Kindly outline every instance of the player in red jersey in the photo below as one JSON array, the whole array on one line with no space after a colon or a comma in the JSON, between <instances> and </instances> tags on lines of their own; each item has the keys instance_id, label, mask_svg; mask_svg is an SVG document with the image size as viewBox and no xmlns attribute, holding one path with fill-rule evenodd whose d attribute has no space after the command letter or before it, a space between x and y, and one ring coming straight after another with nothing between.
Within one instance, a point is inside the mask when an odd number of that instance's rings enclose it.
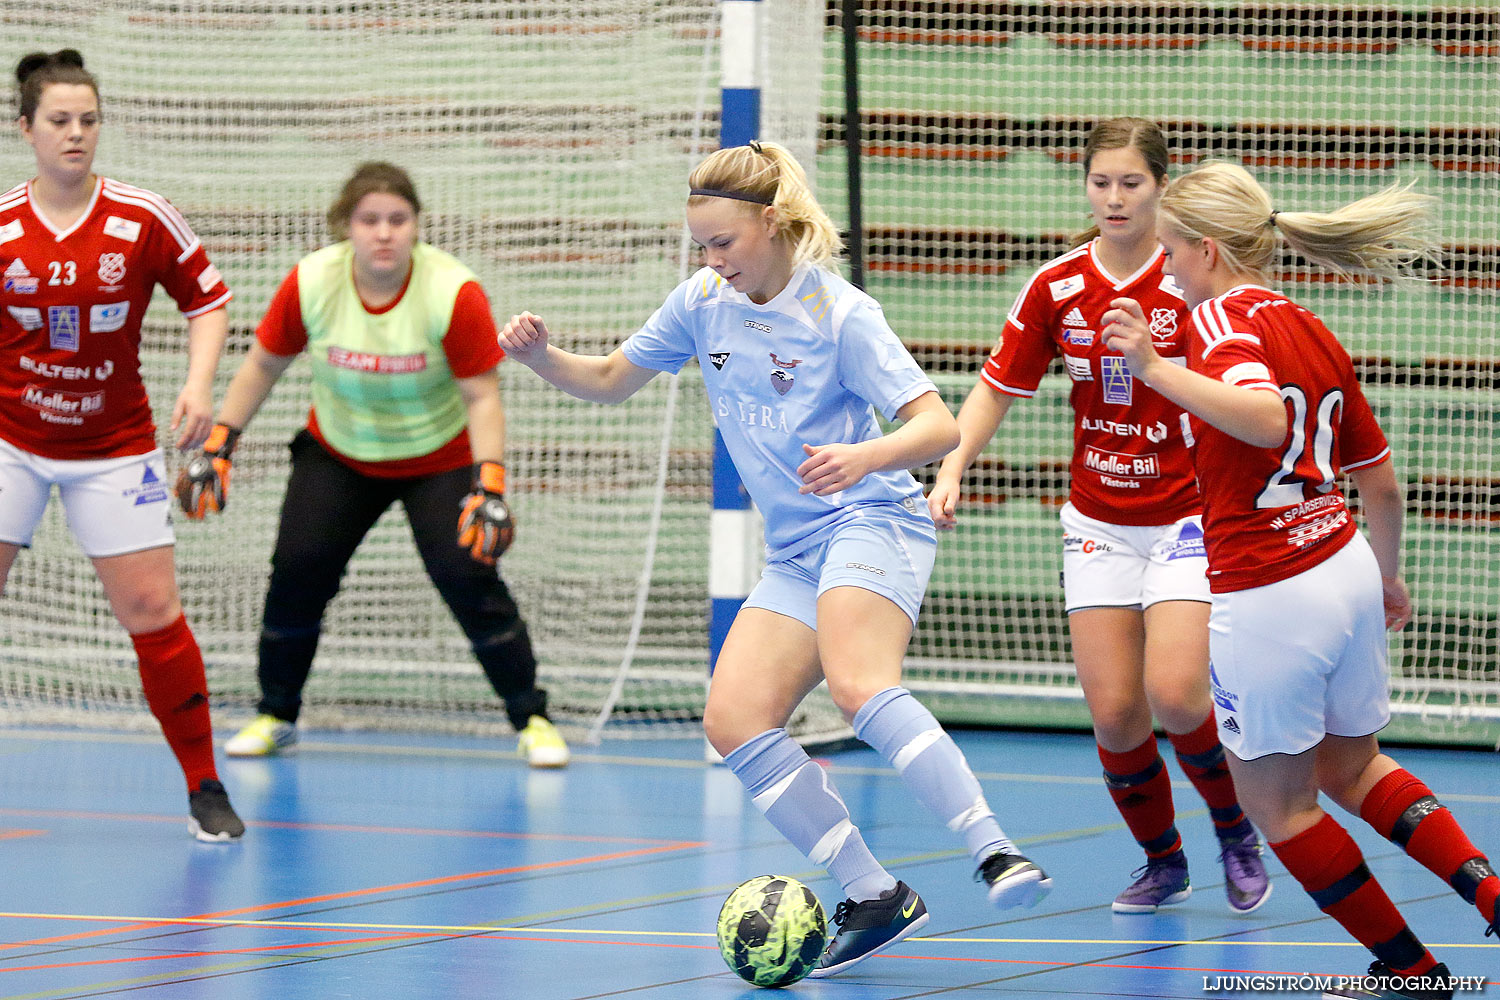
<instances>
[{"instance_id":1,"label":"player in red jersey","mask_svg":"<svg viewBox=\"0 0 1500 1000\"><path fill-rule=\"evenodd\" d=\"M189 790L191 831L201 840L236 840L244 831L216 774L202 654L184 618L176 584L168 482L140 372L139 345L142 320L156 284L164 286L187 319L189 372L171 413L178 448L198 447L212 428L212 381L226 337L228 289L183 217L163 197L92 173L101 117L97 85L76 50L25 56L18 65L20 131L35 153L37 176L0 196L0 465L0 590L21 548L28 546L56 484L73 534L92 561L115 615L133 638L146 700L185 772Z\"/></svg>"},{"instance_id":2,"label":"player in red jersey","mask_svg":"<svg viewBox=\"0 0 1500 1000\"><path fill-rule=\"evenodd\" d=\"M1084 153L1085 188L1096 227L1080 236L1074 249L1046 265L1026 284L1008 318L1001 339L958 415L963 440L941 465L928 503L939 528L954 527L963 474L988 443L1015 400L1032 396L1052 360L1060 355L1072 382L1070 400L1075 416L1070 498L1062 512L1065 603L1078 678L1090 710L1107 788L1148 862L1113 903L1115 913L1146 913L1187 899L1191 891L1185 853L1176 827L1170 782L1153 730L1153 714L1163 726L1182 767L1208 805L1220 843L1229 904L1237 913L1255 910L1270 894L1257 836L1239 807L1213 717L1208 674L1208 600L1198 492L1184 438L1183 410L1139 382L1118 354L1105 350L1099 332L1111 301L1125 294L1141 302L1158 353L1183 363L1189 322L1180 291L1162 269L1156 230L1157 205L1168 183L1166 142L1156 125L1136 117L1103 121L1091 131Z\"/></svg>"},{"instance_id":3,"label":"player in red jersey","mask_svg":"<svg viewBox=\"0 0 1500 1000\"><path fill-rule=\"evenodd\" d=\"M1396 186L1329 213L1273 211L1270 197L1242 167L1219 163L1199 168L1173 184L1161 203L1159 237L1193 314L1188 369L1157 355L1141 305L1123 297L1105 317L1105 343L1125 357L1136 377L1192 413L1190 444L1201 489L1213 600L1210 647L1219 726L1244 804L1284 864L1323 909L1376 955L1370 974L1388 977L1386 990L1350 996L1447 997L1446 971L1416 938L1373 877L1349 834L1318 806L1318 791L1363 819L1458 891L1496 931L1500 878L1426 786L1381 751L1375 734L1390 719L1385 628L1403 628L1413 613L1399 564L1404 503L1387 444L1356 379L1350 357L1315 314L1265 286L1280 238L1296 254L1340 271L1393 276L1434 245L1425 236L1432 200ZM1357 530L1337 482L1346 471L1362 496L1369 539Z\"/></svg>"}]
</instances>

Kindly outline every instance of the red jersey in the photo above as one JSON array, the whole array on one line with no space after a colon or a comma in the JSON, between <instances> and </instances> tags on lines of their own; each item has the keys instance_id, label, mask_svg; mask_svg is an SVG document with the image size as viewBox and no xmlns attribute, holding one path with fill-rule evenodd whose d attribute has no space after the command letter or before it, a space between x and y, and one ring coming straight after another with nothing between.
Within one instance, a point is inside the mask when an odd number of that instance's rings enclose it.
<instances>
[{"instance_id":1,"label":"red jersey","mask_svg":"<svg viewBox=\"0 0 1500 1000\"><path fill-rule=\"evenodd\" d=\"M1212 592L1240 591L1286 579L1313 567L1341 549L1357 531L1336 480L1341 472L1380 463L1391 451L1357 380L1350 357L1323 323L1308 310L1263 287L1243 285L1198 305L1193 311L1190 368L1229 384L1279 393L1288 409L1288 434L1280 447L1257 448L1192 417L1193 456L1204 499L1203 522Z\"/></svg>"},{"instance_id":2,"label":"red jersey","mask_svg":"<svg viewBox=\"0 0 1500 1000\"><path fill-rule=\"evenodd\" d=\"M99 459L147 453L156 447L152 414L140 373L140 328L155 286L161 283L188 319L224 305L232 296L186 221L166 199L146 190L101 177L82 216L66 230L57 228L33 205L29 181L0 196L0 273L4 273L0 315L0 438L36 455L57 459Z\"/></svg>"},{"instance_id":3,"label":"red jersey","mask_svg":"<svg viewBox=\"0 0 1500 1000\"><path fill-rule=\"evenodd\" d=\"M458 290L447 332L442 339L443 354L453 375L459 379L477 376L495 367L506 356L498 344L498 333L485 292L477 281L468 281ZM340 453L320 432L315 408L309 411L308 430L321 445L345 464L363 474L380 478L402 478L432 475L469 465L473 460L467 427L438 450L412 458L379 462L361 461ZM267 351L284 357L301 353L310 341L301 310L297 267L292 269L277 291L256 331L256 338ZM366 309L372 316L391 311L408 291L405 285L397 298L384 306Z\"/></svg>"},{"instance_id":4,"label":"red jersey","mask_svg":"<svg viewBox=\"0 0 1500 1000\"><path fill-rule=\"evenodd\" d=\"M1187 313L1180 288L1163 271L1161 249L1136 274L1122 279L1109 274L1096 259L1093 241L1061 256L1042 267L1023 289L1008 316L1001 339L982 369L981 377L999 393L1031 398L1054 357L1061 356L1072 383L1070 400L1075 416L1070 499L1080 512L1097 520L1124 525L1162 525L1199 512L1200 502L1190 457L1184 445L1185 414L1181 408L1133 378L1122 355L1103 347L1102 317L1116 297L1137 299L1148 318L1156 351L1162 356L1186 363Z\"/></svg>"}]
</instances>

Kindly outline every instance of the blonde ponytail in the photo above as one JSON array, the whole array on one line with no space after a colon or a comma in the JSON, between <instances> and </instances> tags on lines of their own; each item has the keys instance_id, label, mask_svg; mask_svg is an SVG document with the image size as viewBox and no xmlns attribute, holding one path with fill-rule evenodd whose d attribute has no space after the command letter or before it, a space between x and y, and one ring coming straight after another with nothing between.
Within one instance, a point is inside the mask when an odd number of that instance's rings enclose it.
<instances>
[{"instance_id":1,"label":"blonde ponytail","mask_svg":"<svg viewBox=\"0 0 1500 1000\"><path fill-rule=\"evenodd\" d=\"M834 266L834 259L844 248L836 228L811 191L804 170L789 150L775 142L766 141L718 150L700 163L690 174L689 185L691 190L724 192L723 196L740 195L749 211L757 205L771 205L779 235L792 243L794 264L806 261L825 267ZM690 194L687 205L700 204L713 195Z\"/></svg>"},{"instance_id":2,"label":"blonde ponytail","mask_svg":"<svg viewBox=\"0 0 1500 1000\"><path fill-rule=\"evenodd\" d=\"M1211 237L1230 271L1264 275L1272 269L1280 237L1290 251L1342 274L1365 274L1395 279L1411 276L1411 266L1419 260L1432 259L1440 246L1433 235L1435 198L1412 192L1413 183L1392 186L1330 212L1275 210L1268 194L1244 168L1231 163L1206 163L1175 181L1164 194L1159 209L1162 222L1191 243Z\"/></svg>"}]
</instances>

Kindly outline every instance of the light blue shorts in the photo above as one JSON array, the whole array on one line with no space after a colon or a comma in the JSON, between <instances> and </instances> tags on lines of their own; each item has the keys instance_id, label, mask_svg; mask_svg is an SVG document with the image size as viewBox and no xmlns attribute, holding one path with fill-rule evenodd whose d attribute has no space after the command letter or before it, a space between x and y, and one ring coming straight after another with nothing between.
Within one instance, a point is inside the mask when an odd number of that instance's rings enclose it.
<instances>
[{"instance_id":1,"label":"light blue shorts","mask_svg":"<svg viewBox=\"0 0 1500 1000\"><path fill-rule=\"evenodd\" d=\"M863 510L827 528L814 544L790 558L768 562L761 578L742 606L761 608L794 618L817 630L817 600L824 592L839 586L853 586L879 594L896 603L915 624L935 559L936 533L931 522Z\"/></svg>"}]
</instances>

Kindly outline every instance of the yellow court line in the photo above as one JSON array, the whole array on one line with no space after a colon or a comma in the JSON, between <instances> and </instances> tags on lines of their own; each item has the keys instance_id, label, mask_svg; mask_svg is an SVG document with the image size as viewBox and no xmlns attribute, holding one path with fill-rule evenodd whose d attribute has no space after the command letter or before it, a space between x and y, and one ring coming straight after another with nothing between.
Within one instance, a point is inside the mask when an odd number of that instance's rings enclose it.
<instances>
[{"instance_id":1,"label":"yellow court line","mask_svg":"<svg viewBox=\"0 0 1500 1000\"><path fill-rule=\"evenodd\" d=\"M442 934L522 933L544 935L631 936L665 938L713 938L714 932L536 927L520 927L497 925L455 925L279 920L239 920L223 918L182 918L141 916L0 912L0 918L206 926L357 930L419 932ZM1070 939L947 937L911 937L908 941L930 943L1071 945L1142 946L1364 947L1355 941L1277 941L1234 939L1177 940L1169 939ZM1500 950L1500 944L1462 943L1433 943L1428 947Z\"/></svg>"}]
</instances>

